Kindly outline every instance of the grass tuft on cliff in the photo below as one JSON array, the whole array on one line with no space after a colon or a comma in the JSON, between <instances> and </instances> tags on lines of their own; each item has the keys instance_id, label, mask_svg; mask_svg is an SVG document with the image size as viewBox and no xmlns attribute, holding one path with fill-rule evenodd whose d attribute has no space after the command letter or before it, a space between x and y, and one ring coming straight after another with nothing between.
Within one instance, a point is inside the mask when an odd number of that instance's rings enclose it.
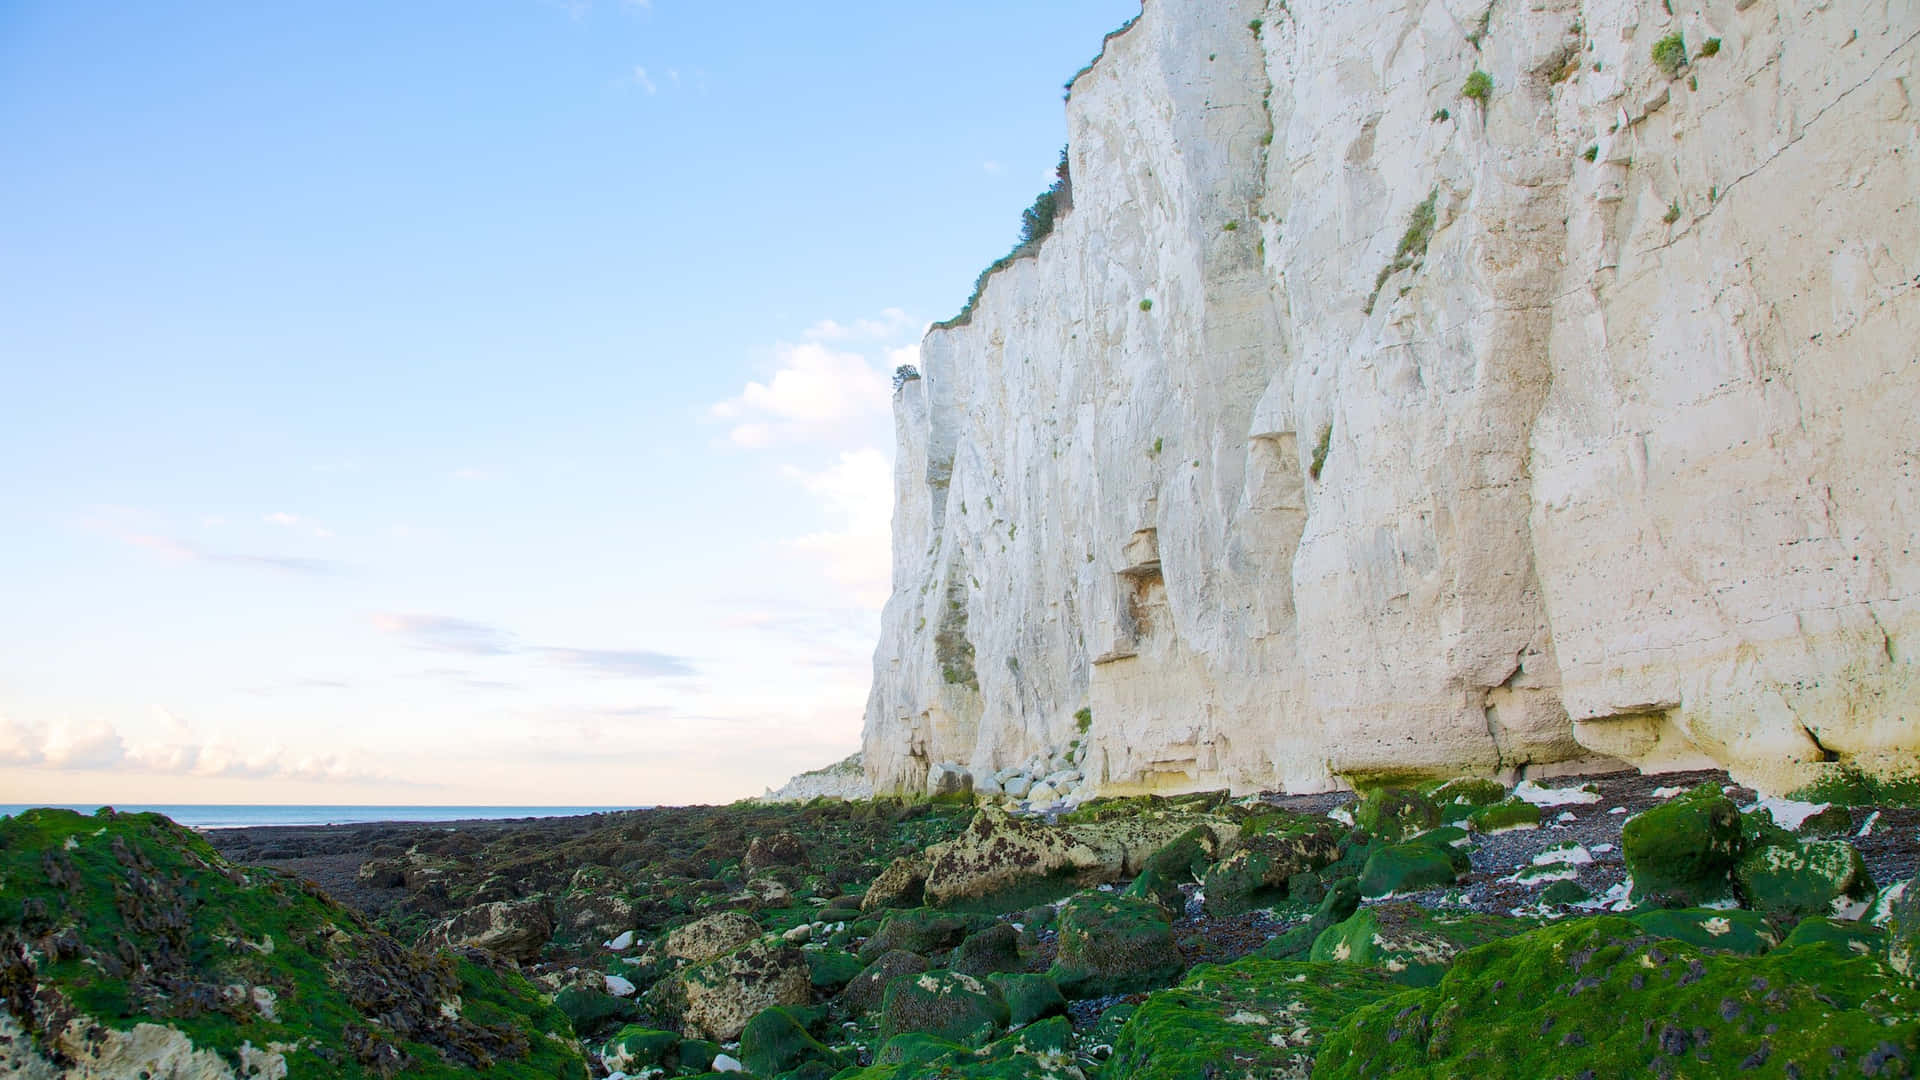
<instances>
[{"instance_id":1,"label":"grass tuft on cliff","mask_svg":"<svg viewBox=\"0 0 1920 1080\"><path fill-rule=\"evenodd\" d=\"M1056 170L1056 179L1050 187L1038 195L1033 204L1022 213L1020 240L1009 253L994 262L977 277L971 294L960 312L950 319L932 324L931 329L941 330L954 328L968 323L988 280L996 273L1020 259L1037 255L1040 245L1052 231L1059 216L1072 208L1072 191L1068 149L1063 146Z\"/></svg>"}]
</instances>

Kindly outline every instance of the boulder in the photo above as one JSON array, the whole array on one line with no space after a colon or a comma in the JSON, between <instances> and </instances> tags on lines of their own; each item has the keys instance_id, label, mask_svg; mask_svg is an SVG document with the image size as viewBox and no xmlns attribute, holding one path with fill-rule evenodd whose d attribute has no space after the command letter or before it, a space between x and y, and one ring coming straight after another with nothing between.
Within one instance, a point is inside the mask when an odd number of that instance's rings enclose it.
<instances>
[{"instance_id":1,"label":"boulder","mask_svg":"<svg viewBox=\"0 0 1920 1080\"><path fill-rule=\"evenodd\" d=\"M1153 903L1121 896L1089 895L1071 901L1061 910L1056 960L1049 974L1064 994L1075 999L1141 991L1167 985L1185 969L1184 961L1174 944L1171 925L1166 912Z\"/></svg>"},{"instance_id":2,"label":"boulder","mask_svg":"<svg viewBox=\"0 0 1920 1080\"><path fill-rule=\"evenodd\" d=\"M880 955L849 981L840 994L840 1002L849 1014L857 1016L875 1009L881 1002L887 986L892 980L903 975L919 974L930 970L930 963L918 954L902 950L893 950Z\"/></svg>"},{"instance_id":3,"label":"boulder","mask_svg":"<svg viewBox=\"0 0 1920 1080\"><path fill-rule=\"evenodd\" d=\"M865 969L862 964L853 954L834 948L805 950L811 983L815 990L828 995L838 993Z\"/></svg>"},{"instance_id":4,"label":"boulder","mask_svg":"<svg viewBox=\"0 0 1920 1080\"><path fill-rule=\"evenodd\" d=\"M1353 808L1355 824L1373 835L1392 842L1402 840L1439 825L1441 821L1440 809L1430 800L1416 792L1395 788L1383 788L1370 793Z\"/></svg>"},{"instance_id":5,"label":"boulder","mask_svg":"<svg viewBox=\"0 0 1920 1080\"><path fill-rule=\"evenodd\" d=\"M1229 916L1286 899L1293 875L1317 870L1334 863L1340 854L1340 841L1331 828L1322 824L1298 831L1268 832L1241 836L1237 850L1207 870L1202 887L1205 911L1213 916Z\"/></svg>"},{"instance_id":6,"label":"boulder","mask_svg":"<svg viewBox=\"0 0 1920 1080\"><path fill-rule=\"evenodd\" d=\"M1361 895L1369 899L1451 885L1462 868L1455 861L1465 859L1438 845L1419 842L1389 845L1374 851L1368 858L1359 878Z\"/></svg>"},{"instance_id":7,"label":"boulder","mask_svg":"<svg viewBox=\"0 0 1920 1080\"><path fill-rule=\"evenodd\" d=\"M1542 821L1542 811L1537 805L1518 798L1510 798L1478 808L1469 813L1467 820L1475 831L1489 835L1510 831L1537 829Z\"/></svg>"},{"instance_id":8,"label":"boulder","mask_svg":"<svg viewBox=\"0 0 1920 1080\"><path fill-rule=\"evenodd\" d=\"M1049 1016L1064 1015L1067 1011L1067 1001L1053 980L1042 974L996 973L987 976L985 981L997 989L1010 1010L1010 1026L1020 1027Z\"/></svg>"},{"instance_id":9,"label":"boulder","mask_svg":"<svg viewBox=\"0 0 1920 1080\"><path fill-rule=\"evenodd\" d=\"M782 831L769 834L757 835L751 841L742 862L742 870L751 875L773 867L803 865L807 858L807 851L803 842L789 832Z\"/></svg>"},{"instance_id":10,"label":"boulder","mask_svg":"<svg viewBox=\"0 0 1920 1080\"><path fill-rule=\"evenodd\" d=\"M891 912L876 931L859 949L861 959L870 961L886 952L897 949L923 954L951 948L965 939L968 934L984 928L992 921L990 917L943 911L929 908L915 908Z\"/></svg>"},{"instance_id":11,"label":"boulder","mask_svg":"<svg viewBox=\"0 0 1920 1080\"><path fill-rule=\"evenodd\" d=\"M1747 852L1735 868L1734 875L1740 894L1748 906L1773 915L1795 917L1833 915L1856 919L1875 895L1875 886L1859 852L1845 840L1813 840L1764 846Z\"/></svg>"},{"instance_id":12,"label":"boulder","mask_svg":"<svg viewBox=\"0 0 1920 1080\"><path fill-rule=\"evenodd\" d=\"M747 1023L740 1036L740 1060L748 1072L761 1077L774 1077L817 1061L831 1072L838 1071L847 1064L839 1055L816 1039L808 1029L807 1017L799 1010L782 1007L763 1009Z\"/></svg>"},{"instance_id":13,"label":"boulder","mask_svg":"<svg viewBox=\"0 0 1920 1080\"><path fill-rule=\"evenodd\" d=\"M1137 874L1149 857L1198 823L1192 815L1136 815L1104 821L1052 825L1030 818L1012 816L995 808L983 808L958 838L929 848L925 895L931 905L1003 910L1070 894L1087 885L1120 881Z\"/></svg>"},{"instance_id":14,"label":"boulder","mask_svg":"<svg viewBox=\"0 0 1920 1080\"><path fill-rule=\"evenodd\" d=\"M967 769L952 763L936 763L929 768L926 784L926 795L931 798L956 798L968 795L974 790L972 776Z\"/></svg>"},{"instance_id":15,"label":"boulder","mask_svg":"<svg viewBox=\"0 0 1920 1080\"><path fill-rule=\"evenodd\" d=\"M1729 898L1732 893L1730 874L1740 857L1742 842L1742 818L1735 805L1721 794L1695 790L1627 820L1622 832L1623 858L1633 878L1634 900L1673 907L1691 906Z\"/></svg>"},{"instance_id":16,"label":"boulder","mask_svg":"<svg viewBox=\"0 0 1920 1080\"><path fill-rule=\"evenodd\" d=\"M1022 963L1019 948L1019 933L1006 923L996 923L972 934L953 949L947 965L950 970L981 978L996 972L1018 971Z\"/></svg>"},{"instance_id":17,"label":"boulder","mask_svg":"<svg viewBox=\"0 0 1920 1080\"><path fill-rule=\"evenodd\" d=\"M1010 1011L995 988L968 975L947 971L930 971L922 974L896 979L888 984L882 1003L882 1033L887 1039L904 1032L915 1032L957 1042L977 1041L1008 1024Z\"/></svg>"},{"instance_id":18,"label":"boulder","mask_svg":"<svg viewBox=\"0 0 1920 1080\"><path fill-rule=\"evenodd\" d=\"M634 904L623 896L592 889L572 889L558 899L554 906L555 937L566 941L579 943L609 940L631 930L638 920Z\"/></svg>"},{"instance_id":19,"label":"boulder","mask_svg":"<svg viewBox=\"0 0 1920 1080\"><path fill-rule=\"evenodd\" d=\"M724 955L689 967L657 984L652 995L661 1010L679 1018L688 1034L724 1043L739 1038L749 1019L761 1010L779 1005L807 1005L811 992L810 970L801 950L759 938Z\"/></svg>"},{"instance_id":20,"label":"boulder","mask_svg":"<svg viewBox=\"0 0 1920 1080\"><path fill-rule=\"evenodd\" d=\"M760 925L752 916L739 912L728 911L705 917L671 931L663 940L661 948L669 957L696 964L718 957L761 935Z\"/></svg>"},{"instance_id":21,"label":"boulder","mask_svg":"<svg viewBox=\"0 0 1920 1080\"><path fill-rule=\"evenodd\" d=\"M640 1073L650 1069L669 1070L677 1064L680 1036L670 1032L656 1030L637 1025L628 1025L605 1044L602 1050L602 1060L611 1072Z\"/></svg>"},{"instance_id":22,"label":"boulder","mask_svg":"<svg viewBox=\"0 0 1920 1080\"><path fill-rule=\"evenodd\" d=\"M530 899L516 902L503 901L484 904L466 910L444 921L429 931L426 940L430 946L446 945L481 948L519 962L532 961L553 936L554 925L545 899Z\"/></svg>"},{"instance_id":23,"label":"boulder","mask_svg":"<svg viewBox=\"0 0 1920 1080\"><path fill-rule=\"evenodd\" d=\"M923 901L928 869L928 858L923 852L895 858L871 884L858 905L862 912L872 912L888 908L919 906Z\"/></svg>"}]
</instances>

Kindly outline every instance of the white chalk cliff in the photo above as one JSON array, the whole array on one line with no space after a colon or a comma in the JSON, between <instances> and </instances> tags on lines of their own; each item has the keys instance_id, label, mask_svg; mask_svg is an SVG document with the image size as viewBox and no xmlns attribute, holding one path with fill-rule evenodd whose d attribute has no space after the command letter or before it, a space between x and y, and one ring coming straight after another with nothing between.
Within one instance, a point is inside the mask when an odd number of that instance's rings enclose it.
<instances>
[{"instance_id":1,"label":"white chalk cliff","mask_svg":"<svg viewBox=\"0 0 1920 1080\"><path fill-rule=\"evenodd\" d=\"M1090 708L1083 770L1099 790L1321 788L1380 773L1540 771L1622 761L1650 768L1716 763L1776 791L1842 766L1910 774L1920 753L1920 170L1920 17L1912 0L1670 0L1297 0L1150 0L1069 89L1072 206L1037 251L990 276L968 319L925 338L920 372L898 391L894 577L865 725L864 762L879 790L919 788L931 763L958 762L979 774L1064 750ZM1476 70L1492 79L1483 102L1461 93Z\"/></svg>"}]
</instances>

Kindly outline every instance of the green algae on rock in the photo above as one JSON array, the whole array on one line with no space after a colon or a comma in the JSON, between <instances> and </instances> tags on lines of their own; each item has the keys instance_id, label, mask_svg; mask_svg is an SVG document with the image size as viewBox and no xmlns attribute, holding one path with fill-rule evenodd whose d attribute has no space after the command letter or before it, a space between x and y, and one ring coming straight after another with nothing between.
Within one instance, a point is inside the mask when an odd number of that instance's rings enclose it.
<instances>
[{"instance_id":1,"label":"green algae on rock","mask_svg":"<svg viewBox=\"0 0 1920 1080\"><path fill-rule=\"evenodd\" d=\"M584 1077L585 1065L566 1019L507 964L475 950L412 952L294 877L230 864L199 837L158 815L101 812L91 817L49 808L0 820L0 974L8 1024L21 1031L0 1062L23 1074L41 1067L81 1074L111 1058L116 1068L161 1073L161 1061L202 1060L210 1075L228 1075L231 1068L305 1078L464 1077L478 1071L505 1078Z\"/></svg>"},{"instance_id":2,"label":"green algae on rock","mask_svg":"<svg viewBox=\"0 0 1920 1080\"><path fill-rule=\"evenodd\" d=\"M1437 986L1365 1006L1321 1043L1316 1080L1356 1080L1379 1077L1474 1077L1489 1080L1568 1080L1580 1076L1824 1076L1829 1075L1910 1076L1920 1056L1920 997L1890 978L1875 960L1823 942L1748 957L1657 938L1625 919L1601 917L1564 922L1486 945L1460 956Z\"/></svg>"},{"instance_id":3,"label":"green algae on rock","mask_svg":"<svg viewBox=\"0 0 1920 1080\"><path fill-rule=\"evenodd\" d=\"M1727 899L1732 895L1731 873L1743 848L1743 818L1733 803L1707 784L1707 789L1690 792L1635 816L1624 824L1621 843L1625 862L1633 877L1633 895L1636 901L1680 907Z\"/></svg>"},{"instance_id":4,"label":"green algae on rock","mask_svg":"<svg viewBox=\"0 0 1920 1080\"><path fill-rule=\"evenodd\" d=\"M1354 807L1353 813L1355 824L1375 836L1391 841L1398 841L1435 827L1441 823L1440 811L1433 801L1415 791L1389 787L1372 791Z\"/></svg>"},{"instance_id":5,"label":"green algae on rock","mask_svg":"<svg viewBox=\"0 0 1920 1080\"><path fill-rule=\"evenodd\" d=\"M1263 832L1241 837L1237 850L1207 870L1203 883L1204 907L1209 915L1228 916L1287 900L1291 881L1296 874L1317 871L1335 863L1341 853L1339 837L1323 822L1295 826L1284 831Z\"/></svg>"},{"instance_id":6,"label":"green algae on rock","mask_svg":"<svg viewBox=\"0 0 1920 1080\"><path fill-rule=\"evenodd\" d=\"M964 974L937 970L893 980L888 984L881 1007L883 1036L890 1038L907 1032L927 1034L957 1042L983 1041L995 1031L1008 1025L1011 1012L996 988Z\"/></svg>"},{"instance_id":7,"label":"green algae on rock","mask_svg":"<svg viewBox=\"0 0 1920 1080\"><path fill-rule=\"evenodd\" d=\"M1470 948L1533 928L1537 922L1496 915L1433 912L1409 902L1395 901L1358 909L1350 918L1323 931L1313 944L1309 955L1312 962L1346 964L1380 968L1393 980L1409 986L1430 986L1439 980L1455 957Z\"/></svg>"},{"instance_id":8,"label":"green algae on rock","mask_svg":"<svg viewBox=\"0 0 1920 1080\"><path fill-rule=\"evenodd\" d=\"M1750 907L1773 914L1793 917L1836 914L1857 918L1875 894L1875 886L1859 852L1844 840L1811 840L1768 845L1748 851L1735 867L1734 875L1740 895Z\"/></svg>"},{"instance_id":9,"label":"green algae on rock","mask_svg":"<svg viewBox=\"0 0 1920 1080\"><path fill-rule=\"evenodd\" d=\"M1361 895L1369 899L1452 884L1463 867L1457 864L1465 858L1444 846L1415 841L1381 848L1370 855L1359 877Z\"/></svg>"},{"instance_id":10,"label":"green algae on rock","mask_svg":"<svg viewBox=\"0 0 1920 1080\"><path fill-rule=\"evenodd\" d=\"M782 1007L764 1009L749 1021L740 1036L740 1059L749 1071L759 1076L774 1077L811 1063L817 1063L836 1071L846 1066L841 1056L819 1041L810 1029L818 1025L820 1018L817 1010L804 1010Z\"/></svg>"},{"instance_id":11,"label":"green algae on rock","mask_svg":"<svg viewBox=\"0 0 1920 1080\"><path fill-rule=\"evenodd\" d=\"M1378 972L1357 967L1245 958L1230 964L1197 966L1176 987L1149 994L1119 1031L1105 1076L1138 1080L1208 1080L1215 1077L1306 1077L1319 1040L1357 1008L1404 989Z\"/></svg>"},{"instance_id":12,"label":"green algae on rock","mask_svg":"<svg viewBox=\"0 0 1920 1080\"><path fill-rule=\"evenodd\" d=\"M1075 898L1061 910L1056 961L1049 975L1069 998L1085 998L1152 989L1170 984L1180 973L1185 964L1173 942L1172 927L1165 912L1155 904L1127 897L1095 894Z\"/></svg>"},{"instance_id":13,"label":"green algae on rock","mask_svg":"<svg viewBox=\"0 0 1920 1080\"><path fill-rule=\"evenodd\" d=\"M1543 814L1538 806L1518 798L1509 798L1475 809L1466 817L1474 831L1490 835L1508 831L1539 828Z\"/></svg>"}]
</instances>

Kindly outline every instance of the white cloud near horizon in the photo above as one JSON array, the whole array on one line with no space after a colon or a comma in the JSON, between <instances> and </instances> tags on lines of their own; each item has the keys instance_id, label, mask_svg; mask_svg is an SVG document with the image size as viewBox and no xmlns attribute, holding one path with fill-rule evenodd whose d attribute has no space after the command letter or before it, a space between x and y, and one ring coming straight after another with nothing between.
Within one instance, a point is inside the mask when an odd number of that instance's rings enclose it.
<instances>
[{"instance_id":1,"label":"white cloud near horizon","mask_svg":"<svg viewBox=\"0 0 1920 1080\"><path fill-rule=\"evenodd\" d=\"M43 725L22 724L0 713L0 766L21 766L59 772L113 772L206 779L225 778L404 783L396 777L371 768L344 754L297 755L273 744L245 750L218 739L206 739L166 710L154 705L152 710L160 731L143 738L125 736L117 726L103 719L80 721L62 720Z\"/></svg>"}]
</instances>

